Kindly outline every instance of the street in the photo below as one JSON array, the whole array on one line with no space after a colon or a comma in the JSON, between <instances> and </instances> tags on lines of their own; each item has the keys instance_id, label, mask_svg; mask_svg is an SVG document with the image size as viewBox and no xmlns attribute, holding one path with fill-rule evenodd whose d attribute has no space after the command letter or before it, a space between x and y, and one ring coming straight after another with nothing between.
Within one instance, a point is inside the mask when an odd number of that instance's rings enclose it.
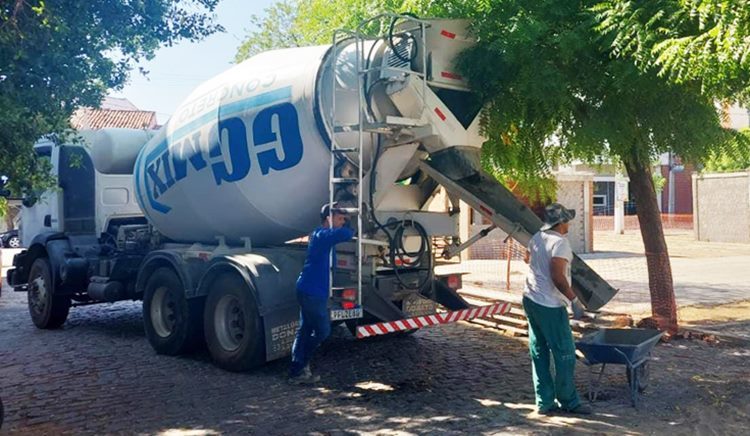
<instances>
[{"instance_id":1,"label":"street","mask_svg":"<svg viewBox=\"0 0 750 436\"><path fill-rule=\"evenodd\" d=\"M205 351L182 357L156 356L143 334L140 302L74 308L62 330L44 331L36 329L29 319L24 295L5 288L0 299L0 390L7 412L2 432L12 434L342 434L504 433L521 434L574 431L629 433L661 433L679 428L688 431L710 430L719 433L741 432L750 413L750 371L745 363L750 354L746 347L683 340L657 346L651 368L651 383L638 411L630 406L623 367L609 367L603 383L605 389L594 406L595 415L581 419L568 416L543 417L534 413L529 354L523 341L498 334L493 330L462 323L427 329L410 336L357 342L340 328L324 346L312 368L323 377L317 388L291 387L285 381L287 361L275 361L251 373L230 373L214 367ZM587 368L579 363L577 371L579 393L584 393L587 385Z\"/></svg>"}]
</instances>

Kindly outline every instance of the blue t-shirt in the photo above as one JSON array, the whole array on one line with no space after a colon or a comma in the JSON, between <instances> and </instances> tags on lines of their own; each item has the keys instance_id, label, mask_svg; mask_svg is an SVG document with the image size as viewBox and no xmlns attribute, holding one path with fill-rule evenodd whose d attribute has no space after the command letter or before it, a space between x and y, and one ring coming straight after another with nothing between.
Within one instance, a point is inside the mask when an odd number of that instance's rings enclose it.
<instances>
[{"instance_id":1,"label":"blue t-shirt","mask_svg":"<svg viewBox=\"0 0 750 436\"><path fill-rule=\"evenodd\" d=\"M317 296L327 298L329 289L330 252L332 248L338 243L350 240L354 235L354 231L348 227L343 227L335 229L323 227L319 227L310 234L308 243L307 256L302 270L297 281L296 286L297 290L308 295Z\"/></svg>"}]
</instances>

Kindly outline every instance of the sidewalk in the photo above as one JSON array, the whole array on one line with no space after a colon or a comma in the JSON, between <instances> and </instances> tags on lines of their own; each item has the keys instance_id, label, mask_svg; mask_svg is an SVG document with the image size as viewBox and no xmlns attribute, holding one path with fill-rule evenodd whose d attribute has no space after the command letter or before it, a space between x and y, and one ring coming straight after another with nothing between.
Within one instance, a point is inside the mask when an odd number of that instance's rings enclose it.
<instances>
[{"instance_id":1,"label":"sidewalk","mask_svg":"<svg viewBox=\"0 0 750 436\"><path fill-rule=\"evenodd\" d=\"M667 231L666 236L671 262L676 299L679 307L699 305L713 305L750 300L750 244L713 243L694 241L691 231ZM640 314L650 313L650 296L648 284L648 274L641 236L638 231L628 231L622 235L616 235L610 231L597 231L594 237L595 252L580 255L590 266L614 287L620 290L614 299L603 308L607 311ZM440 272L466 271L463 286L506 291L507 260L489 260L472 260L458 264L438 267ZM511 260L510 265L510 292L521 294L528 266L519 260Z\"/></svg>"}]
</instances>

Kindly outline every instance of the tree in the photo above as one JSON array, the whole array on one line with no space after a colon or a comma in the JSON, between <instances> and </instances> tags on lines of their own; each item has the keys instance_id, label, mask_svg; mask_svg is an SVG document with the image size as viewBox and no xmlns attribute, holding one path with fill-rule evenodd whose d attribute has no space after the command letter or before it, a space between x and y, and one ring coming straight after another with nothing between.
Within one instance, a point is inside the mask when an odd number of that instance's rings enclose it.
<instances>
[{"instance_id":1,"label":"tree","mask_svg":"<svg viewBox=\"0 0 750 436\"><path fill-rule=\"evenodd\" d=\"M15 0L3 2L0 8L0 119L0 174L8 177L8 187L15 196L42 190L52 185L48 161L35 156L31 147L43 134L57 139L69 129L69 117L80 106L97 106L109 89L119 89L124 85L133 66L139 60L152 58L157 48L185 39L195 41L223 28L212 23L214 9L219 0L152 0L130 1L92 0Z\"/></svg>"},{"instance_id":2,"label":"tree","mask_svg":"<svg viewBox=\"0 0 750 436\"><path fill-rule=\"evenodd\" d=\"M264 51L281 48L296 47L308 45L312 42L305 38L293 25L297 17L298 4L296 0L281 0L266 8L263 16L252 14L249 20L253 30L248 32L245 39L238 48L234 61L239 62Z\"/></svg>"},{"instance_id":3,"label":"tree","mask_svg":"<svg viewBox=\"0 0 750 436\"><path fill-rule=\"evenodd\" d=\"M732 132L722 128L712 100L694 82L674 84L659 76L655 68L639 68L630 60L613 57L613 37L598 32L594 1L561 2L556 0L490 0L482 2L446 1L439 3L425 0L405 3L398 11L410 10L421 15L458 15L472 19L478 43L460 56L459 67L485 105L481 126L488 140L483 146L484 165L493 173L524 182L550 178L551 170L560 163L581 159L591 162L604 159L621 160L630 178L646 253L653 315L661 327L673 332L677 329L676 308L670 263L653 182L650 162L661 153L671 151L689 159L702 157L714 149L721 150L738 140ZM328 23L349 23L348 19L364 13L371 16L385 8L361 9L364 2L336 0L337 7L329 12ZM329 26L318 21L297 19L291 27L302 26L306 35L324 34ZM302 4L314 5L327 2L320 0L306 0Z\"/></svg>"},{"instance_id":4,"label":"tree","mask_svg":"<svg viewBox=\"0 0 750 436\"><path fill-rule=\"evenodd\" d=\"M614 35L612 42L613 53L618 56L632 58L642 69L657 68L660 74L677 83L698 82L705 93L718 98L750 102L750 0L612 0L605 1L594 7L600 21L599 30L604 33Z\"/></svg>"}]
</instances>

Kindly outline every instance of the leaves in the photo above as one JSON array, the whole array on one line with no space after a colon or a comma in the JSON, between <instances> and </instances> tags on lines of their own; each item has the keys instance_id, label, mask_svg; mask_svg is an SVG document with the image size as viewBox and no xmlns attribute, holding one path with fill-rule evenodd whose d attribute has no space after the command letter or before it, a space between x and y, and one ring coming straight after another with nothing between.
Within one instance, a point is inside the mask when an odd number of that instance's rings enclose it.
<instances>
[{"instance_id":1,"label":"leaves","mask_svg":"<svg viewBox=\"0 0 750 436\"><path fill-rule=\"evenodd\" d=\"M657 66L659 74L676 83L697 82L704 93L716 98L750 102L750 0L613 0L600 3L593 8L600 21L599 30L611 37L613 52L616 56L632 58L642 68Z\"/></svg>"},{"instance_id":2,"label":"leaves","mask_svg":"<svg viewBox=\"0 0 750 436\"><path fill-rule=\"evenodd\" d=\"M15 195L49 186L54 181L44 171L44 161L37 158L31 148L35 141L47 134L61 133L69 127L68 121L72 111L81 106L97 106L109 89L119 89L124 85L135 62L153 57L155 50L162 45L171 45L181 40L198 40L223 28L213 23L213 11L219 0L150 0L128 1L92 0L15 0L3 2L0 6L0 84L0 165L0 173L9 177L9 186Z\"/></svg>"}]
</instances>

